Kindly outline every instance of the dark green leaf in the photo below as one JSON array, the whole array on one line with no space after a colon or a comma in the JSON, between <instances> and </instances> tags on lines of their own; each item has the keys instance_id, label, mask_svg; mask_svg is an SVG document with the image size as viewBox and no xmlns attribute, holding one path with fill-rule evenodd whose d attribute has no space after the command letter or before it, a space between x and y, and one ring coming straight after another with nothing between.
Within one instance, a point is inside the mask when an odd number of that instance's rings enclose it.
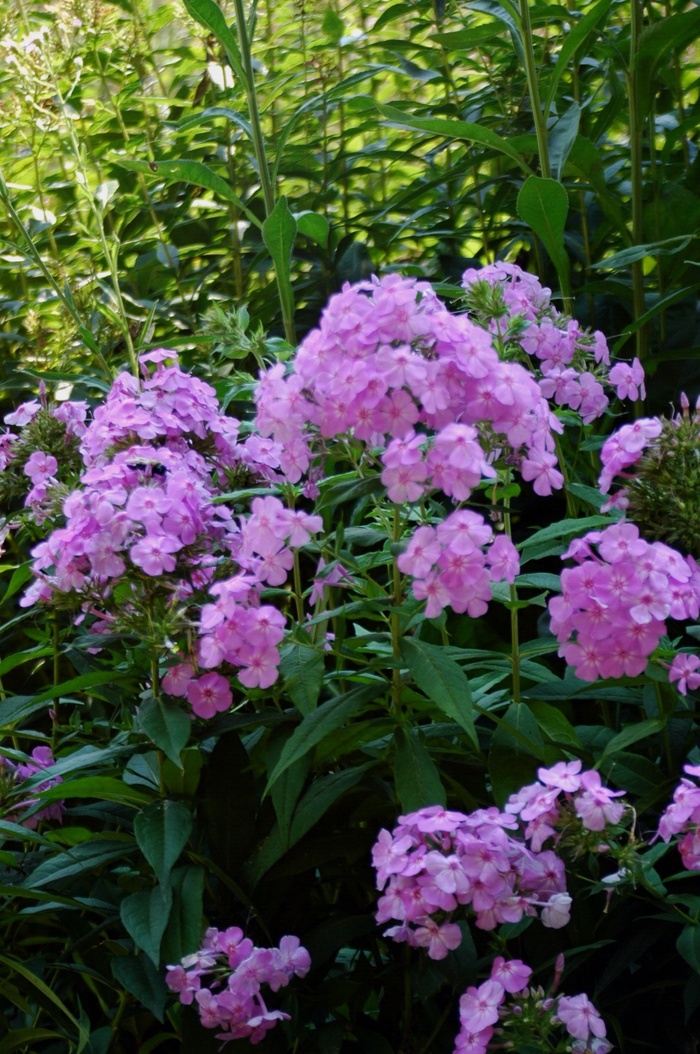
<instances>
[{"instance_id":1,"label":"dark green leaf","mask_svg":"<svg viewBox=\"0 0 700 1054\"><path fill-rule=\"evenodd\" d=\"M160 945L170 913L172 896L170 890L157 886L152 889L140 891L127 896L120 905L120 913L123 924L139 949L145 952L156 968L160 962Z\"/></svg>"},{"instance_id":2,"label":"dark green leaf","mask_svg":"<svg viewBox=\"0 0 700 1054\"><path fill-rule=\"evenodd\" d=\"M421 740L418 729L406 729L400 727L395 731L396 754L394 764L394 776L396 792L403 811L408 812L427 806L438 804L444 806L446 802L446 795L436 766Z\"/></svg>"},{"instance_id":3,"label":"dark green leaf","mask_svg":"<svg viewBox=\"0 0 700 1054\"><path fill-rule=\"evenodd\" d=\"M180 705L168 699L148 695L137 710L137 721L140 728L157 747L161 749L172 762L181 767L180 758L181 752L188 742L191 730L191 721Z\"/></svg>"},{"instance_id":4,"label":"dark green leaf","mask_svg":"<svg viewBox=\"0 0 700 1054\"><path fill-rule=\"evenodd\" d=\"M119 956L112 959L111 965L113 975L117 981L162 1023L164 1019L165 1003L168 992L162 973L146 955L138 956Z\"/></svg>"},{"instance_id":5,"label":"dark green leaf","mask_svg":"<svg viewBox=\"0 0 700 1054\"><path fill-rule=\"evenodd\" d=\"M279 761L270 775L265 792L267 794L273 784L287 767L310 750L326 736L342 726L361 709L363 705L375 698L384 688L383 681L359 686L342 695L328 701L310 714L304 717L282 750Z\"/></svg>"},{"instance_id":6,"label":"dark green leaf","mask_svg":"<svg viewBox=\"0 0 700 1054\"><path fill-rule=\"evenodd\" d=\"M227 181L201 162L189 160L161 160L153 162L119 159L115 162L126 170L155 175L170 182L183 182L210 190L219 198L236 205L254 226L261 229L262 225L259 219L248 208L230 186Z\"/></svg>"},{"instance_id":7,"label":"dark green leaf","mask_svg":"<svg viewBox=\"0 0 700 1054\"><path fill-rule=\"evenodd\" d=\"M471 692L467 677L461 667L438 646L429 644L416 638L405 637L401 641L401 655L421 691L445 714L460 725L468 734L473 744L478 747L473 721Z\"/></svg>"},{"instance_id":8,"label":"dark green leaf","mask_svg":"<svg viewBox=\"0 0 700 1054\"><path fill-rule=\"evenodd\" d=\"M192 815L189 808L182 802L165 800L153 802L146 806L134 819L134 832L138 845L163 888L167 888L170 871L180 855L189 837L192 827Z\"/></svg>"},{"instance_id":9,"label":"dark green leaf","mask_svg":"<svg viewBox=\"0 0 700 1054\"><path fill-rule=\"evenodd\" d=\"M556 179L547 179L532 175L525 181L518 195L517 204L518 215L534 232L542 242L559 275L568 272L568 258L564 249L564 233L569 206L567 191ZM569 142L567 153L571 146Z\"/></svg>"}]
</instances>

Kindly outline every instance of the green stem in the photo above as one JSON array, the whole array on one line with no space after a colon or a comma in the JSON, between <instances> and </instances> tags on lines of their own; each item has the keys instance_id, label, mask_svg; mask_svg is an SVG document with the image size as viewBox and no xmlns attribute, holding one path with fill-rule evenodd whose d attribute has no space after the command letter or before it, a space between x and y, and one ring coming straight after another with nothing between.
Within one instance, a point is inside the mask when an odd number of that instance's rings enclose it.
<instances>
[{"instance_id":1,"label":"green stem","mask_svg":"<svg viewBox=\"0 0 700 1054\"><path fill-rule=\"evenodd\" d=\"M393 587L392 606L390 619L391 627L392 651L395 663L392 673L392 697L394 714L398 717L401 710L401 673L398 663L400 656L401 626L400 619L400 607L402 596L402 578L395 556L392 564L393 580ZM401 520L400 509L398 505L394 505L393 526L393 541L395 545L401 540Z\"/></svg>"},{"instance_id":2,"label":"green stem","mask_svg":"<svg viewBox=\"0 0 700 1054\"><path fill-rule=\"evenodd\" d=\"M643 176L642 125L637 96L636 58L643 24L643 0L631 0L631 25L630 62L627 76L629 101L629 122L632 238L635 245L642 244L644 240L643 225ZM633 292L633 310L635 321L645 313L644 278L641 260L631 264ZM637 356L642 363L646 357L648 345L647 326L642 326L636 332L635 336Z\"/></svg>"},{"instance_id":3,"label":"green stem","mask_svg":"<svg viewBox=\"0 0 700 1054\"><path fill-rule=\"evenodd\" d=\"M544 178L550 178L550 166L548 142L546 123L546 117L543 112L538 85L538 75L535 60L532 30L528 0L520 0L520 9L526 78L538 147L541 173Z\"/></svg>"},{"instance_id":4,"label":"green stem","mask_svg":"<svg viewBox=\"0 0 700 1054\"><path fill-rule=\"evenodd\" d=\"M264 203L266 216L269 217L274 210L276 197L267 157L265 140L260 115L253 65L249 33L244 11L243 0L234 0L234 8L238 39L244 75L248 111L253 137L253 145ZM296 345L296 336L293 316L282 290L283 277L276 270L280 304L282 310L285 338L292 345Z\"/></svg>"},{"instance_id":5,"label":"green stem","mask_svg":"<svg viewBox=\"0 0 700 1054\"><path fill-rule=\"evenodd\" d=\"M516 584L509 585L511 607L510 614L511 644L512 688L512 702L520 702L521 696L520 665L518 612L517 605L518 597ZM510 496L506 494L504 498L504 510L503 519L505 532L512 541L512 527L510 507ZM509 472L505 480L506 487L509 480Z\"/></svg>"}]
</instances>

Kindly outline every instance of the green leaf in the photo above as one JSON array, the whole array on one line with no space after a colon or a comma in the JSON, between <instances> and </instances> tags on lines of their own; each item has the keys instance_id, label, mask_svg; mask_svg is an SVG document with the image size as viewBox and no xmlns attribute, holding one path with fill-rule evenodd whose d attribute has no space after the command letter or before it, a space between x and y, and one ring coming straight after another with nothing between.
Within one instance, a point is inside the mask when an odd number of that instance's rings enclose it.
<instances>
[{"instance_id":1,"label":"green leaf","mask_svg":"<svg viewBox=\"0 0 700 1054\"><path fill-rule=\"evenodd\" d=\"M35 991L44 1003L50 1003L68 1022L76 1030L78 1037L77 1054L84 1049L89 1039L82 1023L78 1021L65 1004L53 991L50 987L27 966L23 962L5 955L0 955L0 963L6 966L11 971L22 977Z\"/></svg>"},{"instance_id":2,"label":"green leaf","mask_svg":"<svg viewBox=\"0 0 700 1054\"><path fill-rule=\"evenodd\" d=\"M685 49L700 36L700 9L662 17L652 25L644 28L640 36L637 52L632 61L632 69L635 74L636 98L635 100L640 118L645 118L656 95L655 73L661 63L666 63L673 52Z\"/></svg>"},{"instance_id":3,"label":"green leaf","mask_svg":"<svg viewBox=\"0 0 700 1054\"><path fill-rule=\"evenodd\" d=\"M528 174L532 171L517 151L504 139L488 128L474 123L446 118L416 118L395 107L377 103L377 110L395 127L424 131L434 136L452 139L463 139L497 151L511 158Z\"/></svg>"},{"instance_id":4,"label":"green leaf","mask_svg":"<svg viewBox=\"0 0 700 1054\"><path fill-rule=\"evenodd\" d=\"M35 1043L45 1039L56 1039L65 1041L65 1037L61 1033L42 1028L28 1028L13 1028L0 1042L0 1054L7 1054L21 1047L32 1049Z\"/></svg>"},{"instance_id":5,"label":"green leaf","mask_svg":"<svg viewBox=\"0 0 700 1054\"><path fill-rule=\"evenodd\" d=\"M290 210L285 196L280 196L273 210L265 220L262 226L263 241L271 255L275 269L281 303L286 307L287 317L292 318L294 314L294 296L290 279L292 255L297 227L293 214Z\"/></svg>"},{"instance_id":6,"label":"green leaf","mask_svg":"<svg viewBox=\"0 0 700 1054\"><path fill-rule=\"evenodd\" d=\"M147 695L137 711L137 725L156 746L161 749L174 764L181 768L180 756L189 739L191 728L191 720L180 706L173 701L164 698Z\"/></svg>"},{"instance_id":7,"label":"green leaf","mask_svg":"<svg viewBox=\"0 0 700 1054\"><path fill-rule=\"evenodd\" d=\"M688 924L683 929L677 940L676 945L678 952L696 973L700 974L700 925L696 924Z\"/></svg>"},{"instance_id":8,"label":"green leaf","mask_svg":"<svg viewBox=\"0 0 700 1054\"><path fill-rule=\"evenodd\" d=\"M265 791L265 796L274 783L285 770L299 758L304 756L309 751L327 735L343 725L360 710L363 705L376 697L384 688L384 682L376 682L371 684L363 684L342 695L328 701L310 714L305 716L283 748L278 762L270 776Z\"/></svg>"},{"instance_id":9,"label":"green leaf","mask_svg":"<svg viewBox=\"0 0 700 1054\"><path fill-rule=\"evenodd\" d=\"M281 654L280 672L284 680L285 690L299 711L304 715L311 713L316 707L324 676L324 655L319 649L291 642L283 647Z\"/></svg>"},{"instance_id":10,"label":"green leaf","mask_svg":"<svg viewBox=\"0 0 700 1054\"><path fill-rule=\"evenodd\" d=\"M333 804L359 782L366 771L372 767L374 763L370 762L364 765L325 775L315 780L307 790L294 812L288 838L284 839L278 822L246 866L253 885L257 883L264 874L323 817Z\"/></svg>"},{"instance_id":11,"label":"green leaf","mask_svg":"<svg viewBox=\"0 0 700 1054\"><path fill-rule=\"evenodd\" d=\"M170 890L157 886L152 889L140 891L129 895L120 904L120 916L125 928L139 949L143 950L157 968L160 962L160 945L170 914L172 895Z\"/></svg>"},{"instance_id":12,"label":"green leaf","mask_svg":"<svg viewBox=\"0 0 700 1054\"><path fill-rule=\"evenodd\" d=\"M572 536L584 534L588 531L608 526L617 521L613 516L594 515L577 519L564 519L539 530L534 533L518 546L522 554L521 564L535 557L535 552L545 545L554 542L559 543L550 552L563 552Z\"/></svg>"},{"instance_id":13,"label":"green leaf","mask_svg":"<svg viewBox=\"0 0 700 1054\"><path fill-rule=\"evenodd\" d=\"M97 838L90 841L81 843L60 854L42 861L21 884L31 889L65 880L98 868L111 861L124 857L126 853L133 851L134 846L130 839L111 837Z\"/></svg>"},{"instance_id":14,"label":"green leaf","mask_svg":"<svg viewBox=\"0 0 700 1054\"><path fill-rule=\"evenodd\" d=\"M602 756L601 761L610 757L619 751L623 751L632 744L662 731L667 723L664 719L652 718L643 721L637 722L626 727L609 741Z\"/></svg>"},{"instance_id":15,"label":"green leaf","mask_svg":"<svg viewBox=\"0 0 700 1054\"><path fill-rule=\"evenodd\" d=\"M545 760L544 745L536 719L526 703L512 703L499 723L492 738L488 761L493 794L497 805L501 808L510 795L534 780L537 765Z\"/></svg>"},{"instance_id":16,"label":"green leaf","mask_svg":"<svg viewBox=\"0 0 700 1054\"><path fill-rule=\"evenodd\" d=\"M557 745L569 747L575 750L581 750L581 743L574 728L562 712L550 704L543 702L528 702L529 707L535 718L538 726L547 738Z\"/></svg>"},{"instance_id":17,"label":"green leaf","mask_svg":"<svg viewBox=\"0 0 700 1054\"><path fill-rule=\"evenodd\" d=\"M551 107L555 97L558 84L570 60L579 50L583 48L590 36L595 33L599 25L605 18L615 0L598 0L600 1L575 23L570 31L566 36L548 80L547 90L543 94L543 108L546 121L549 115Z\"/></svg>"},{"instance_id":18,"label":"green leaf","mask_svg":"<svg viewBox=\"0 0 700 1054\"><path fill-rule=\"evenodd\" d=\"M224 48L236 76L242 84L246 85L246 79L240 54L238 43L228 25L221 9L214 0L184 0L184 5L190 16L214 34Z\"/></svg>"},{"instance_id":19,"label":"green leaf","mask_svg":"<svg viewBox=\"0 0 700 1054\"><path fill-rule=\"evenodd\" d=\"M178 963L183 957L196 951L200 945L203 926L203 898L206 873L203 867L187 865L173 870L171 877L171 886L173 899L169 920L162 941L162 956L167 963Z\"/></svg>"},{"instance_id":20,"label":"green leaf","mask_svg":"<svg viewBox=\"0 0 700 1054\"><path fill-rule=\"evenodd\" d=\"M408 812L427 806L438 804L444 806L446 802L446 795L436 766L421 740L418 729L405 729L399 726L395 733L396 754L394 764L394 778L397 795L403 811Z\"/></svg>"},{"instance_id":21,"label":"green leaf","mask_svg":"<svg viewBox=\"0 0 700 1054\"><path fill-rule=\"evenodd\" d=\"M612 270L626 267L647 257L677 254L687 247L693 239L694 234L689 234L638 245L620 251L590 266L596 269Z\"/></svg>"},{"instance_id":22,"label":"green leaf","mask_svg":"<svg viewBox=\"0 0 700 1054\"><path fill-rule=\"evenodd\" d=\"M109 801L115 801L130 805L147 804L151 799L150 795L126 783L122 780L106 776L86 776L79 779L64 781L39 793L41 801L51 801L75 798L85 798Z\"/></svg>"},{"instance_id":23,"label":"green leaf","mask_svg":"<svg viewBox=\"0 0 700 1054\"><path fill-rule=\"evenodd\" d=\"M556 179L549 179L533 175L527 178L518 195L517 204L518 215L534 232L542 242L559 275L567 273L569 266L568 258L564 249L564 233L569 206L567 191Z\"/></svg>"},{"instance_id":24,"label":"green leaf","mask_svg":"<svg viewBox=\"0 0 700 1054\"><path fill-rule=\"evenodd\" d=\"M581 114L581 107L574 101L550 130L548 136L549 155L551 168L556 181L561 181L563 170L577 136Z\"/></svg>"},{"instance_id":25,"label":"green leaf","mask_svg":"<svg viewBox=\"0 0 700 1054\"><path fill-rule=\"evenodd\" d=\"M286 845L288 842L292 819L297 802L306 782L310 767L311 755L306 754L287 767L271 787L271 795L280 831ZM282 751L293 730L286 727L271 736L266 759L268 774L274 770Z\"/></svg>"},{"instance_id":26,"label":"green leaf","mask_svg":"<svg viewBox=\"0 0 700 1054\"><path fill-rule=\"evenodd\" d=\"M161 971L147 956L120 956L112 958L111 964L112 974L117 981L161 1022L164 1021L165 1006L168 990Z\"/></svg>"},{"instance_id":27,"label":"green leaf","mask_svg":"<svg viewBox=\"0 0 700 1054\"><path fill-rule=\"evenodd\" d=\"M321 28L323 32L329 39L332 44L337 45L344 34L345 28L345 24L342 18L330 7L325 10Z\"/></svg>"},{"instance_id":28,"label":"green leaf","mask_svg":"<svg viewBox=\"0 0 700 1054\"><path fill-rule=\"evenodd\" d=\"M189 837L192 827L192 816L189 808L182 801L154 801L135 816L134 823L134 832L138 846L154 871L161 886L167 887L171 869L179 857Z\"/></svg>"},{"instance_id":29,"label":"green leaf","mask_svg":"<svg viewBox=\"0 0 700 1054\"><path fill-rule=\"evenodd\" d=\"M228 182L201 162L190 160L163 160L150 162L137 160L126 160L119 158L114 162L128 171L141 172L145 174L156 175L168 182L183 182L211 190L217 197L235 204L251 223L259 229L263 228L260 220L248 208L230 186Z\"/></svg>"},{"instance_id":30,"label":"green leaf","mask_svg":"<svg viewBox=\"0 0 700 1054\"><path fill-rule=\"evenodd\" d=\"M323 248L327 249L330 229L329 223L324 215L307 210L299 213L295 214L298 232L311 240L315 242Z\"/></svg>"},{"instance_id":31,"label":"green leaf","mask_svg":"<svg viewBox=\"0 0 700 1054\"><path fill-rule=\"evenodd\" d=\"M455 721L467 732L474 746L479 747L473 721L471 692L467 676L459 665L445 653L441 647L427 643L416 638L404 637L401 641L401 655L416 683L421 690L442 712Z\"/></svg>"}]
</instances>

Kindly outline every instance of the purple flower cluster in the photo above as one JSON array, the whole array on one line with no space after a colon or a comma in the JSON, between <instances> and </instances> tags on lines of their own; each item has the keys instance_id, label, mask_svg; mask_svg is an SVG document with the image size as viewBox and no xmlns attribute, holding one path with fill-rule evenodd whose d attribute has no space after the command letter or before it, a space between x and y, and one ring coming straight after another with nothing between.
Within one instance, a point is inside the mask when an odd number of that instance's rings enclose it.
<instances>
[{"instance_id":1,"label":"purple flower cluster","mask_svg":"<svg viewBox=\"0 0 700 1054\"><path fill-rule=\"evenodd\" d=\"M626 806L614 800L625 793L604 788L597 771L581 771L580 760L538 769L538 781L511 795L502 812L494 807L478 810L468 815L434 805L401 817L394 831L381 830L372 852L380 896L376 918L379 924L394 920L400 923L385 932L396 941L426 948L430 958L441 959L461 943L461 928L451 919L457 907L471 907L477 927L487 930L540 912L541 921L549 928L562 928L569 920L571 899L566 890L565 867L554 851L541 848L550 837L558 846L565 834L566 844L579 852L583 846L602 852L600 833L620 822Z\"/></svg>"},{"instance_id":2,"label":"purple flower cluster","mask_svg":"<svg viewBox=\"0 0 700 1054\"><path fill-rule=\"evenodd\" d=\"M464 272L462 284L467 292L467 305L487 322L492 332L513 341L528 355L542 395L559 408L564 407L577 412L586 425L603 414L609 404L604 384L614 387L618 398L644 398L644 371L637 358L630 364L621 361L610 368L610 358L605 337L600 331L589 333L582 330L577 321L558 312L550 302L551 291L541 286L537 278L521 270L517 265L500 262L478 270L470 269ZM484 283L491 288L492 296L485 299L481 294Z\"/></svg>"},{"instance_id":3,"label":"purple flower cluster","mask_svg":"<svg viewBox=\"0 0 700 1054\"><path fill-rule=\"evenodd\" d=\"M624 478L628 475L626 470L638 462L647 446L660 436L663 426L662 421L658 418L639 418L634 423L624 425L605 441L601 451L602 471L599 478L599 488L602 493L607 494L616 476ZM628 500L623 486L608 502L605 507L627 508Z\"/></svg>"},{"instance_id":4,"label":"purple flower cluster","mask_svg":"<svg viewBox=\"0 0 700 1054\"><path fill-rule=\"evenodd\" d=\"M16 823L34 831L42 821L62 822L65 808L64 801L55 801L36 811L32 811L39 802L36 793L60 784L63 779L59 776L50 776L50 770L55 763L50 746L39 746L34 748L28 761L17 763L6 757L0 757L0 785L4 819ZM30 791L22 787L25 781L45 771L48 777L32 787Z\"/></svg>"},{"instance_id":5,"label":"purple flower cluster","mask_svg":"<svg viewBox=\"0 0 700 1054\"><path fill-rule=\"evenodd\" d=\"M540 494L562 486L562 476L556 469L552 429L559 427L529 373L517 364L501 362L488 333L465 317L451 314L427 283L391 275L349 286L330 299L318 327L300 345L288 377L281 363L263 374L257 392L257 429L262 436L270 436L283 448L282 470L288 479L296 483L307 470L320 441L349 435L373 448L384 449L384 482L393 501L414 501L431 489L443 489L460 501L473 488L496 453L506 446L523 465L525 479L533 479Z\"/></svg>"},{"instance_id":6,"label":"purple flower cluster","mask_svg":"<svg viewBox=\"0 0 700 1054\"><path fill-rule=\"evenodd\" d=\"M427 600L425 613L428 618L436 617L448 604L457 613L467 612L472 618L484 614L491 596L491 582L505 580L512 583L519 569L519 559L517 551L509 538L503 534L494 538L492 529L481 516L469 510L457 510L449 515L436 527L427 526L419 527L413 534L405 550L397 559L399 570L413 577L412 589L416 598Z\"/></svg>"},{"instance_id":7,"label":"purple flower cluster","mask_svg":"<svg viewBox=\"0 0 700 1054\"><path fill-rule=\"evenodd\" d=\"M563 570L561 577L562 595L550 599L551 629L561 644L559 653L583 681L594 681L600 677L638 676L646 668L648 656L654 651L666 629L666 618L684 620L697 617L700 610L700 569L692 557L685 557L664 543L644 541L634 523L620 522L602 530L590 532L572 543L563 558L573 559L578 566Z\"/></svg>"},{"instance_id":8,"label":"purple flower cluster","mask_svg":"<svg viewBox=\"0 0 700 1054\"><path fill-rule=\"evenodd\" d=\"M287 986L294 975L303 978L311 967L310 955L295 936L284 936L276 948L257 948L238 926L222 931L212 928L207 930L201 947L197 952L183 958L180 963L167 968L166 983L172 992L178 992L181 1004L195 1004L203 1027L221 1029L216 1038L225 1042L245 1038L253 1044L258 1044L278 1021L289 1019L289 1015L277 1010L268 1010L261 992L261 986L266 983L274 993Z\"/></svg>"},{"instance_id":9,"label":"purple flower cluster","mask_svg":"<svg viewBox=\"0 0 700 1054\"><path fill-rule=\"evenodd\" d=\"M666 808L659 821L658 834L665 842L669 842L672 837L680 834L684 836L678 845L684 866L689 870L700 871L700 787L687 778L682 778L674 793L672 803ZM687 774L700 779L700 766L686 765L683 769Z\"/></svg>"},{"instance_id":10,"label":"purple flower cluster","mask_svg":"<svg viewBox=\"0 0 700 1054\"><path fill-rule=\"evenodd\" d=\"M625 804L613 800L624 795L625 791L613 791L603 786L598 772L594 770L581 772L581 762L577 760L569 762L559 762L547 769L538 769L538 782L525 787L510 797L505 806L505 813L517 815L526 822L525 835L536 852L551 836L557 843L565 830L569 841L577 835L573 818L578 818L581 828L591 832L603 832L608 825L613 826L619 823L625 810Z\"/></svg>"},{"instance_id":11,"label":"purple flower cluster","mask_svg":"<svg viewBox=\"0 0 700 1054\"><path fill-rule=\"evenodd\" d=\"M520 960L507 960L499 956L494 961L489 979L478 986L469 987L460 999L460 1031L456 1037L454 1054L486 1054L492 1041L492 1049L519 1049L536 1041L542 1042L542 1049L551 1049L548 1040L563 1028L574 1041L565 1048L575 1054L607 1054L613 1048L607 1040L604 1022L586 995L547 997L542 989L527 986L533 970Z\"/></svg>"},{"instance_id":12,"label":"purple flower cluster","mask_svg":"<svg viewBox=\"0 0 700 1054\"><path fill-rule=\"evenodd\" d=\"M322 524L322 518L286 508L277 497L255 498L250 516L234 517L228 507L216 500L233 472L253 470L262 451L237 444L238 423L221 412L213 388L179 369L173 352L162 350L141 357L145 375L141 383L127 373L120 376L82 435L81 447L85 468L78 485L62 502L65 523L32 550L35 580L20 602L27 607L38 601L79 605L94 619L93 632L134 631L157 645L165 638L176 643L179 663L164 676L165 691L188 699L195 714L206 718L229 708L233 699L225 676L209 671L226 663L238 669L242 685L267 688L276 680L285 619L277 609L260 603L264 587L284 585L294 560L293 549L306 544ZM31 472L49 472L52 459L32 455Z\"/></svg>"}]
</instances>

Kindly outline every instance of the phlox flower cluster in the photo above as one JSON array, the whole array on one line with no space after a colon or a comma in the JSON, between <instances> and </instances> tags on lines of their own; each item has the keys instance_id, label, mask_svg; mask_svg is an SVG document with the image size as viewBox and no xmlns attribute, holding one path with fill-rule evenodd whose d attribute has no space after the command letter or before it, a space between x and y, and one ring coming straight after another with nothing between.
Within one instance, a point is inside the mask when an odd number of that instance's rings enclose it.
<instances>
[{"instance_id":1,"label":"phlox flower cluster","mask_svg":"<svg viewBox=\"0 0 700 1054\"><path fill-rule=\"evenodd\" d=\"M565 833L568 845L588 841L580 836L586 831L598 834L619 823L625 810L624 803L614 800L624 795L625 791L613 791L603 786L599 773L594 770L581 772L581 761L576 760L569 762L560 762L549 768L538 768L538 781L523 788L511 796L505 806L505 813L516 815L526 824L525 835L533 849L537 851L551 837L557 845Z\"/></svg>"},{"instance_id":2,"label":"phlox flower cluster","mask_svg":"<svg viewBox=\"0 0 700 1054\"><path fill-rule=\"evenodd\" d=\"M65 492L61 485L71 484L80 468L78 445L86 429L87 403L80 401L70 401L52 405L48 404L42 385L41 400L32 400L22 404L13 412L5 415L4 422L18 430L8 430L0 434L0 498L9 505L21 500L35 526L40 526L55 513Z\"/></svg>"},{"instance_id":3,"label":"phlox flower cluster","mask_svg":"<svg viewBox=\"0 0 700 1054\"><path fill-rule=\"evenodd\" d=\"M511 345L508 354L520 349L527 354L542 395L559 408L567 408L578 413L585 425L604 414L609 402L604 385L614 388L619 399L644 398L644 371L639 360L612 365L605 337L599 330L592 333L582 330L577 321L557 311L551 303L551 291L540 284L539 280L514 264L499 262L478 270L470 269L464 272L462 279L468 310L487 324L492 332Z\"/></svg>"},{"instance_id":4,"label":"phlox flower cluster","mask_svg":"<svg viewBox=\"0 0 700 1054\"><path fill-rule=\"evenodd\" d=\"M23 762L16 762L7 757L0 757L0 797L3 818L33 830L43 821L62 823L65 807L62 800L51 802L37 811L33 811L40 799L36 797L37 793L62 783L61 775L50 776L50 771L55 764L51 749L47 746L36 746L27 760ZM29 789L22 785L29 779L45 771L47 778L35 784Z\"/></svg>"},{"instance_id":5,"label":"phlox flower cluster","mask_svg":"<svg viewBox=\"0 0 700 1054\"><path fill-rule=\"evenodd\" d=\"M520 1050L536 1046L540 1049L552 1049L563 1030L566 1034L566 1050L576 1054L607 1054L613 1047L606 1038L605 1024L585 993L574 996L546 996L543 989L529 986L532 969L520 960L506 960L500 956L494 960L489 979L478 986L469 987L460 999L459 1010L461 1028L456 1038L454 1054L486 1054L490 1050Z\"/></svg>"},{"instance_id":6,"label":"phlox flower cluster","mask_svg":"<svg viewBox=\"0 0 700 1054\"><path fill-rule=\"evenodd\" d=\"M393 274L346 287L330 299L319 325L300 345L288 376L280 363L263 374L255 397L258 409L255 425L262 436L272 438L282 451L281 469L288 480L298 482L328 438L351 437L383 452L383 480L394 502L415 501L430 490L441 489L461 502L467 497L496 453L507 447L539 494L548 494L564 482L556 467L552 429L559 427L531 376L519 364L501 362L488 333L467 318L450 312L427 283Z\"/></svg>"},{"instance_id":7,"label":"phlox flower cluster","mask_svg":"<svg viewBox=\"0 0 700 1054\"><path fill-rule=\"evenodd\" d=\"M662 433L663 423L659 418L639 418L634 423L624 425L606 440L601 451L601 459L603 466L599 479L599 489L604 494L608 494L615 477L629 478L628 470L640 460L645 450ZM629 504L624 486L614 497L610 499L604 508L616 507L625 508Z\"/></svg>"},{"instance_id":8,"label":"phlox flower cluster","mask_svg":"<svg viewBox=\"0 0 700 1054\"><path fill-rule=\"evenodd\" d=\"M310 968L311 960L308 952L294 935L281 938L278 948L259 948L236 926L223 931L212 928L207 930L201 947L198 951L183 958L179 964L168 966L165 980L171 991L178 993L181 1004L196 1006L202 1026L219 1029L216 1038L225 1042L244 1038L257 1045L280 1020L289 1020L289 1015L278 1010L268 1010L260 988L266 984L274 993L287 986L294 976L303 978Z\"/></svg>"},{"instance_id":9,"label":"phlox flower cluster","mask_svg":"<svg viewBox=\"0 0 700 1054\"><path fill-rule=\"evenodd\" d=\"M560 642L559 653L583 681L594 681L598 678L637 676L644 671L649 657L666 631L666 619L684 620L697 617L700 610L700 570L693 557L685 557L663 542L647 542L633 523L619 522L599 531L590 532L572 543L563 558L573 559L577 566L563 570L561 577L562 594L548 601L552 632Z\"/></svg>"},{"instance_id":10,"label":"phlox flower cluster","mask_svg":"<svg viewBox=\"0 0 700 1054\"><path fill-rule=\"evenodd\" d=\"M457 510L446 517L437 527L427 526L419 527L413 534L405 550L397 559L399 570L413 577L412 588L415 598L427 600L425 613L428 618L436 617L448 604L457 613L467 612L472 618L484 614L491 596L491 582L505 580L512 583L519 569L519 559L517 551L509 538L504 535L494 536L492 529L481 516L469 510Z\"/></svg>"},{"instance_id":11,"label":"phlox flower cluster","mask_svg":"<svg viewBox=\"0 0 700 1054\"><path fill-rule=\"evenodd\" d=\"M684 835L677 845L684 865L687 870L700 871L700 786L683 776L674 793L672 802L666 809L659 820L658 835L667 843L676 835ZM685 765L684 771L697 780L700 776L700 765Z\"/></svg>"},{"instance_id":12,"label":"phlox flower cluster","mask_svg":"<svg viewBox=\"0 0 700 1054\"><path fill-rule=\"evenodd\" d=\"M77 487L62 501L64 523L32 550L34 581L21 600L24 607L40 602L78 606L95 620L92 632L135 631L156 645L175 640L179 662L164 677L165 691L188 699L196 715L207 718L230 707L233 698L226 678L213 670L225 663L238 668L240 681L247 687L268 687L277 678L278 646L284 634L285 618L276 608L260 603L263 588L283 585L294 560L293 549L305 544L321 526L321 518L286 508L277 497L255 498L250 515L237 517L217 497L233 473L254 468L254 456L236 443L238 424L220 411L213 388L170 364L174 354L163 350L141 357L146 377L140 382L126 373L118 377L104 404L97 408L80 441L85 466ZM35 457L31 471L48 471L52 466Z\"/></svg>"},{"instance_id":13,"label":"phlox flower cluster","mask_svg":"<svg viewBox=\"0 0 700 1054\"><path fill-rule=\"evenodd\" d=\"M495 808L478 810L468 815L433 805L401 817L394 831L381 830L372 852L380 893L376 918L380 924L393 920L399 923L385 932L395 940L426 948L430 958L442 959L461 942L461 930L452 917L459 908L471 908L478 928L489 930L501 923L518 921L525 915L538 915L547 928L561 928L569 921L571 898L566 891L565 866L553 850L542 848L550 838L556 849L563 841L576 852L583 847L601 850L601 833L620 823L626 806L618 800L624 793L603 787L598 771L581 771L581 762L576 760L538 769L538 780L510 796L502 812Z\"/></svg>"},{"instance_id":14,"label":"phlox flower cluster","mask_svg":"<svg viewBox=\"0 0 700 1054\"><path fill-rule=\"evenodd\" d=\"M381 830L372 852L380 895L376 917L378 924L394 921L398 923L384 932L394 940L425 948L430 958L442 959L462 941L461 929L452 917L458 909L471 908L477 927L489 931L502 923L519 921L523 916L540 914L543 925L558 929L568 923L571 899L567 893L564 864L552 851L535 852L526 843L516 817L495 808L478 810L468 815L433 805L401 817L394 831Z\"/></svg>"}]
</instances>

